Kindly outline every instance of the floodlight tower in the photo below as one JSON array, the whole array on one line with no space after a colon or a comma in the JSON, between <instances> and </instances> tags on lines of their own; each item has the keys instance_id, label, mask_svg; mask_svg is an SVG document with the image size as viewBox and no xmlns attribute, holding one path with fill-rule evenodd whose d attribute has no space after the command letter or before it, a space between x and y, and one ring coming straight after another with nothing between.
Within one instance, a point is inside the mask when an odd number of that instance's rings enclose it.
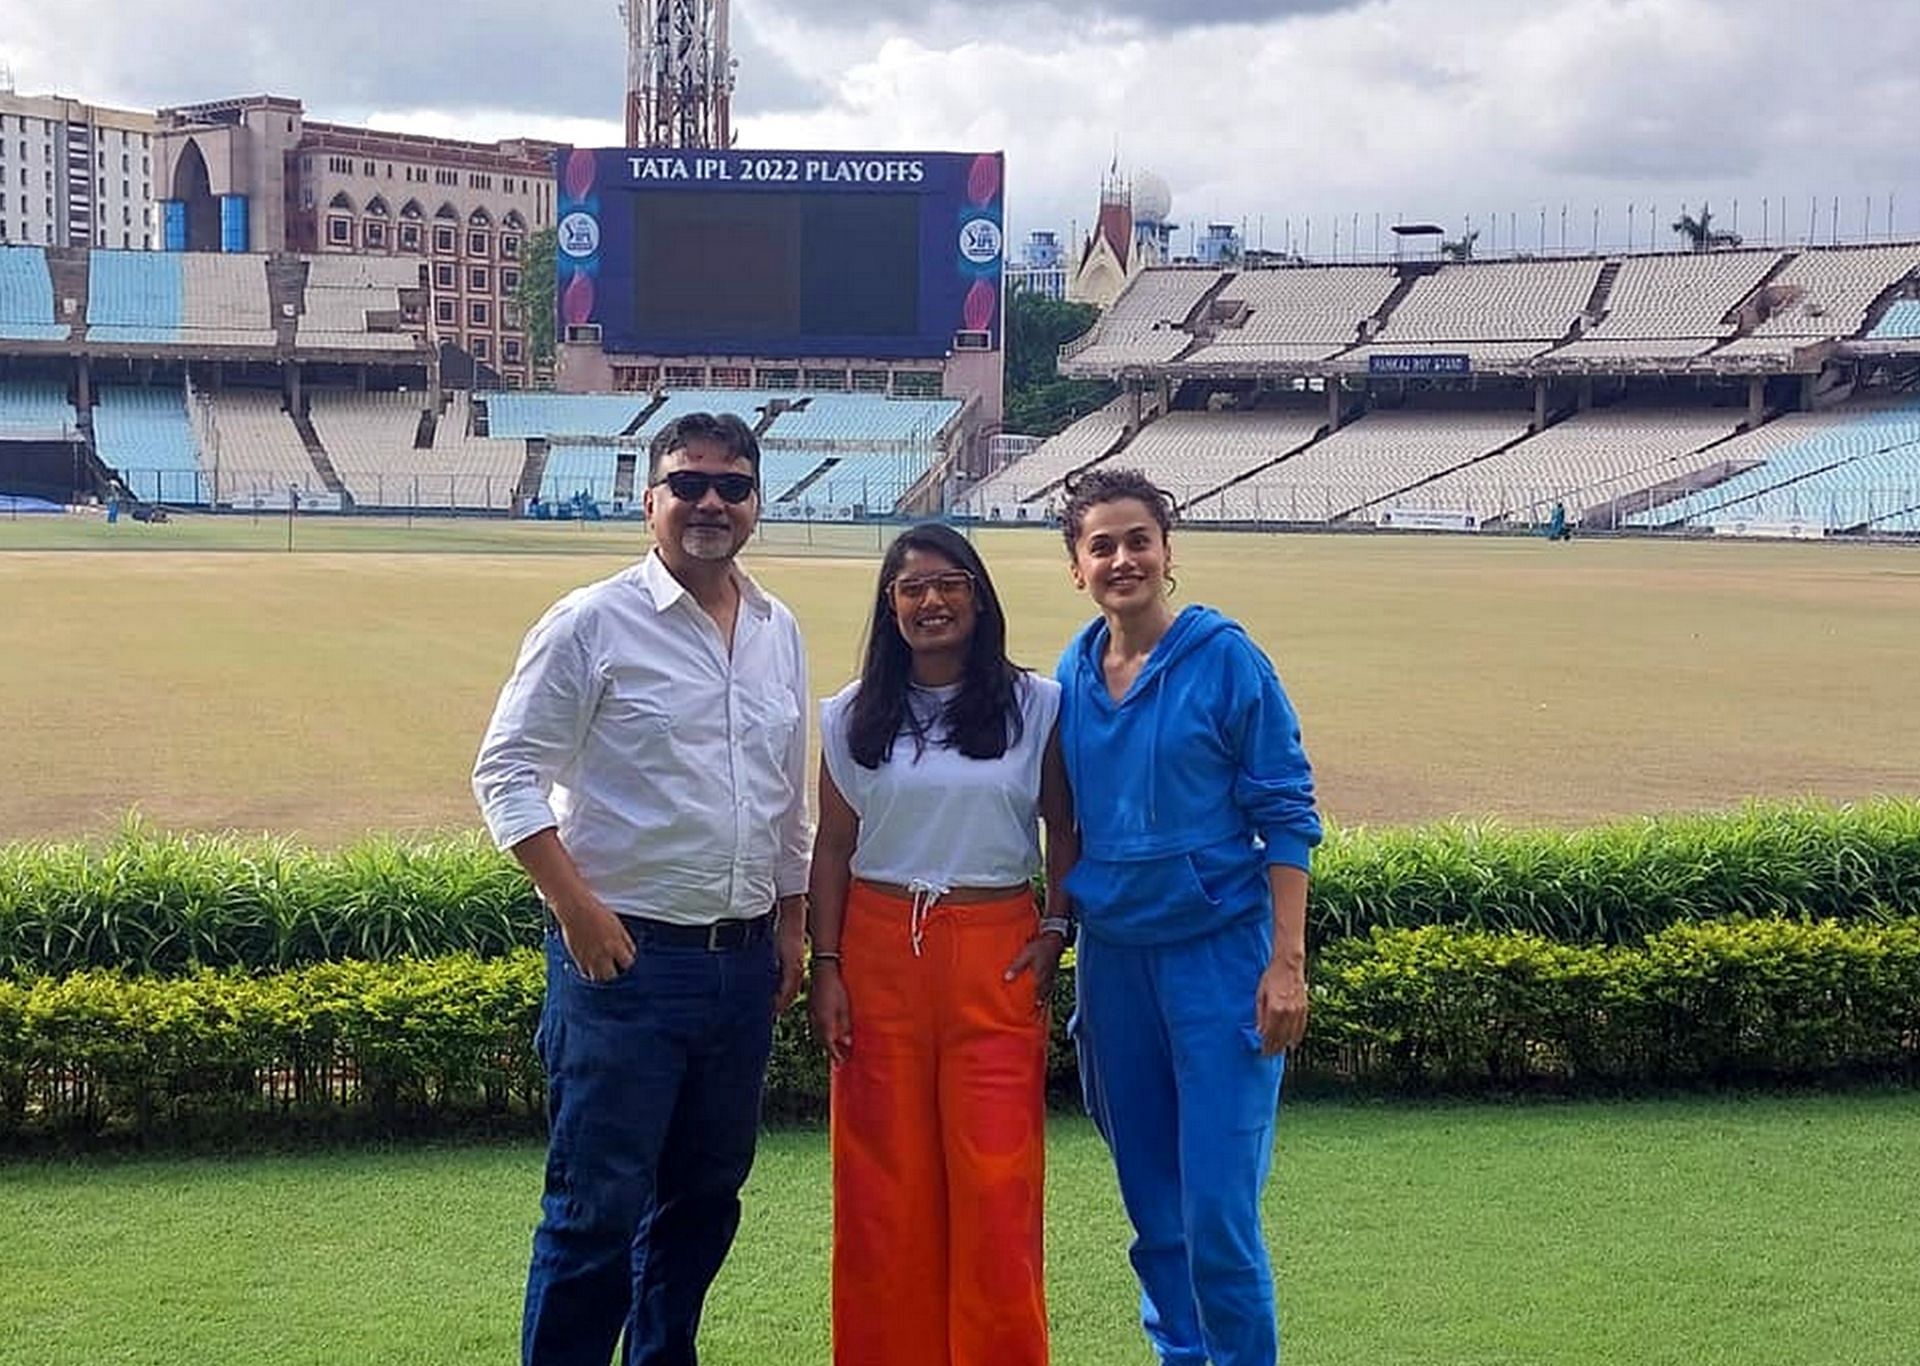
<instances>
[{"instance_id":1,"label":"floodlight tower","mask_svg":"<svg viewBox=\"0 0 1920 1366\"><path fill-rule=\"evenodd\" d=\"M628 61L625 125L627 145L636 147L725 148L731 146L730 101L735 76L728 44L728 0L621 0L620 11L627 27Z\"/></svg>"}]
</instances>

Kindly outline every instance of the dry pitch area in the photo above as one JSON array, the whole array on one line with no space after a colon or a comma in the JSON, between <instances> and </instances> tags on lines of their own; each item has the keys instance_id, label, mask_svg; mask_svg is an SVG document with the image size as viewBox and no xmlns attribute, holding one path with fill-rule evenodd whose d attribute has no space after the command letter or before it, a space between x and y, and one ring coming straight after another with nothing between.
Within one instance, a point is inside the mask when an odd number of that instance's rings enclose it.
<instances>
[{"instance_id":1,"label":"dry pitch area","mask_svg":"<svg viewBox=\"0 0 1920 1366\"><path fill-rule=\"evenodd\" d=\"M1808 793L1844 799L1920 788L1920 549L1893 547L1330 536L1258 536L1189 532L1175 536L1180 601L1207 601L1241 618L1276 660L1302 713L1328 812L1343 823L1409 822L1460 814L1554 823ZM280 830L328 843L375 830L413 831L475 824L465 776L491 704L523 631L557 594L610 572L644 548L639 527L302 520L289 555L285 519L191 519L160 527L0 520L0 839L101 834L134 806L162 826ZM809 637L815 694L836 690L853 672L885 532L778 526L748 556L753 570L794 607ZM1059 538L1039 531L990 531L978 538L1008 604L1016 657L1047 670L1090 609L1068 582Z\"/></svg>"}]
</instances>

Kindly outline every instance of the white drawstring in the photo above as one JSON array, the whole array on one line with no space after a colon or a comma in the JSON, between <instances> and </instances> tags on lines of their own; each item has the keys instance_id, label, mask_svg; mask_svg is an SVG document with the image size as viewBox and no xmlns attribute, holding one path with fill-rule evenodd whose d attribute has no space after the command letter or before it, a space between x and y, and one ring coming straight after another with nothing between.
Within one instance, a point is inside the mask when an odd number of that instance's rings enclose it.
<instances>
[{"instance_id":1,"label":"white drawstring","mask_svg":"<svg viewBox=\"0 0 1920 1366\"><path fill-rule=\"evenodd\" d=\"M908 885L911 900L910 919L910 934L912 950L916 957L922 956L922 949L925 923L939 898L948 892L950 888L922 879L914 879Z\"/></svg>"}]
</instances>

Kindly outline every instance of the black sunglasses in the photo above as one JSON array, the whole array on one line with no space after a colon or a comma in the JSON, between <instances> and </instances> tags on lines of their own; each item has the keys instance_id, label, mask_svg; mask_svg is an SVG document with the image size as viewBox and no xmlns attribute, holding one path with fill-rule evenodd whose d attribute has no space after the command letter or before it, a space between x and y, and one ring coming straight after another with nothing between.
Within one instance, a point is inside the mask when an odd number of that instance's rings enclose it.
<instances>
[{"instance_id":1,"label":"black sunglasses","mask_svg":"<svg viewBox=\"0 0 1920 1366\"><path fill-rule=\"evenodd\" d=\"M703 500L710 489L716 490L723 501L729 504L740 504L752 496L758 486L754 476L740 473L724 473L714 474L692 470L676 470L655 481L654 487L665 484L676 499L689 503L697 503Z\"/></svg>"}]
</instances>

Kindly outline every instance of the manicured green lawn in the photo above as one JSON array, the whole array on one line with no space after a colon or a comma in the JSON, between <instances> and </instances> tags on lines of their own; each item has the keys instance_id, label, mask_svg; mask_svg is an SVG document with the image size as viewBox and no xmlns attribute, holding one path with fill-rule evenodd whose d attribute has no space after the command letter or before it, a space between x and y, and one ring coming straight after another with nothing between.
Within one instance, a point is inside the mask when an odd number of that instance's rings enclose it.
<instances>
[{"instance_id":1,"label":"manicured green lawn","mask_svg":"<svg viewBox=\"0 0 1920 1366\"><path fill-rule=\"evenodd\" d=\"M1344 824L1414 823L1455 814L1551 824L1810 793L1841 800L1914 791L1920 727L1912 680L1920 669L1920 556L1908 547L1619 542L1178 532L1179 602L1208 601L1236 615L1275 659L1300 710L1325 812ZM300 524L297 554L284 554L285 523L197 517L159 527L0 522L0 694L17 717L0 752L0 840L106 834L136 805L161 828L272 830L324 842L478 824L467 777L491 708L525 630L560 593L615 571L646 548L640 526L316 519ZM803 623L816 695L836 692L855 670L886 528L769 525L746 559ZM978 537L1005 600L1014 657L1048 672L1092 608L1072 587L1058 535L1000 529Z\"/></svg>"},{"instance_id":2,"label":"manicured green lawn","mask_svg":"<svg viewBox=\"0 0 1920 1366\"><path fill-rule=\"evenodd\" d=\"M1543 1363L1839 1363L1898 1366L1920 1355L1920 1093L1494 1107L1297 1103L1286 1111L1268 1213L1286 1317L1289 1366L1536 1366ZM521 1143L267 1157L16 1162L0 1169L0 1363L315 1364L503 1362L514 1358L521 1279L539 1180L539 1148ZM742 1239L711 1304L703 1348L710 1363L825 1363L828 1207L824 1136L789 1131L768 1137L751 1187ZM1058 1366L1144 1366L1120 1212L1103 1151L1084 1122L1061 1120L1052 1135L1050 1281Z\"/></svg>"}]
</instances>

